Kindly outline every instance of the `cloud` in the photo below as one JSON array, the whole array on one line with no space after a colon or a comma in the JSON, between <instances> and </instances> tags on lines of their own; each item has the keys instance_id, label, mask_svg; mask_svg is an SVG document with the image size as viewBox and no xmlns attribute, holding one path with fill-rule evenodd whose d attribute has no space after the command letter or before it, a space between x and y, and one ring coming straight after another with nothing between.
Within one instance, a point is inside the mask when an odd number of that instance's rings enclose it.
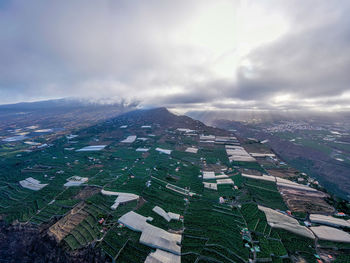
<instances>
[{"instance_id":1,"label":"cloud","mask_svg":"<svg viewBox=\"0 0 350 263\"><path fill-rule=\"evenodd\" d=\"M268 99L277 94L290 94L300 100L325 97L337 97L349 90L350 77L347 73L350 67L350 35L349 31L350 19L346 14L350 11L350 5L343 1L328 2L322 1L317 1L305 8L301 8L298 13L294 9L294 28L285 36L271 44L262 46L252 51L245 59L249 61L253 68L248 69L242 65L238 70L238 84L241 88L234 95L243 99L258 97Z\"/></svg>"},{"instance_id":2,"label":"cloud","mask_svg":"<svg viewBox=\"0 0 350 263\"><path fill-rule=\"evenodd\" d=\"M188 109L231 109L240 108L263 109L350 109L350 98L347 92L350 81L350 32L349 3L345 1L294 1L283 2L275 0L267 1L209 1L182 0L176 1L130 1L94 0L55 1L33 0L30 5L26 0L3 1L0 7L0 103L62 97L83 97L98 100L114 100L140 101L142 105L164 106Z\"/></svg>"}]
</instances>

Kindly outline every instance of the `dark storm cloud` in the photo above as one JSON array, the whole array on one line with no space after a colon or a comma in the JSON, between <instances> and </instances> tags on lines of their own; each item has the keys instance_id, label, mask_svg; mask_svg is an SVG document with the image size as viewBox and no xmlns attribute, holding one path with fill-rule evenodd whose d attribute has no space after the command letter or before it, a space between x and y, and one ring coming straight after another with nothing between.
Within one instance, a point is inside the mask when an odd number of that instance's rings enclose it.
<instances>
[{"instance_id":1,"label":"dark storm cloud","mask_svg":"<svg viewBox=\"0 0 350 263\"><path fill-rule=\"evenodd\" d=\"M236 108L273 109L300 109L305 108L332 109L350 109L350 15L350 2L346 1L224 1L128 1L94 0L56 1L35 0L30 2L23 0L0 2L0 103L32 99L67 97L86 97L97 100L102 99L117 100L121 98L140 101L146 105L162 105L170 107L232 109ZM287 23L289 29L275 39L261 43L245 55L239 54L239 38L234 39L241 26L240 21L236 21L236 27L229 28L218 19L222 16L235 18L239 8L244 3L253 6L258 5L269 14L279 14ZM232 4L232 9L223 7L218 11L227 13L217 13L216 7L226 2ZM252 16L248 22L260 23ZM233 35L233 39L224 37ZM215 34L222 31L222 35Z\"/></svg>"}]
</instances>

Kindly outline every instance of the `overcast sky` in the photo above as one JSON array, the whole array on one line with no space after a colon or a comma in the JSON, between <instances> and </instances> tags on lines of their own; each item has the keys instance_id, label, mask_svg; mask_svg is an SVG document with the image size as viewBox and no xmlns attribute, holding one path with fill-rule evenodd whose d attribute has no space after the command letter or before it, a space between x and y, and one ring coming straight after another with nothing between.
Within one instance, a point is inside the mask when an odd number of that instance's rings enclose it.
<instances>
[{"instance_id":1,"label":"overcast sky","mask_svg":"<svg viewBox=\"0 0 350 263\"><path fill-rule=\"evenodd\" d=\"M323 0L277 1L173 0L122 1L114 0L0 0L0 103L7 103L67 97L80 97L108 102L123 99L140 102L144 106L163 106L186 109L297 109L350 110L350 1Z\"/></svg>"}]
</instances>

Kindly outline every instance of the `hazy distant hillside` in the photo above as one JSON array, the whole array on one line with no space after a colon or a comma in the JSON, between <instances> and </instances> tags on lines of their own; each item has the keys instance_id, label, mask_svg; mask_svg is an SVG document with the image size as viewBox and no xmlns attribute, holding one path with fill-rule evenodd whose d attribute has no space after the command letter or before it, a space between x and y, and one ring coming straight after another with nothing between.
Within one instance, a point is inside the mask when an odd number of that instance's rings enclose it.
<instances>
[{"instance_id":1,"label":"hazy distant hillside","mask_svg":"<svg viewBox=\"0 0 350 263\"><path fill-rule=\"evenodd\" d=\"M304 120L282 121L259 123L247 123L235 121L221 120L214 121L215 126L225 129L234 129L236 134L242 137L252 137L262 141L268 139L268 145L285 160L292 164L297 168L306 173L316 178L331 192L346 199L350 200L350 146L347 141L350 133L349 124L346 120L340 122L340 118L333 120L325 118L313 119L308 121Z\"/></svg>"},{"instance_id":2,"label":"hazy distant hillside","mask_svg":"<svg viewBox=\"0 0 350 263\"><path fill-rule=\"evenodd\" d=\"M68 99L60 99L56 100L52 100L24 103L0 105L0 131L11 128L19 129L28 126L37 125L42 128L60 128L73 129L84 126L85 127L98 122L118 115L121 113L135 109L135 105L129 105L123 102L114 104L104 104L92 103L88 101Z\"/></svg>"},{"instance_id":3,"label":"hazy distant hillside","mask_svg":"<svg viewBox=\"0 0 350 263\"><path fill-rule=\"evenodd\" d=\"M46 110L41 113L48 113L51 111L57 110L66 111L79 108L80 109L111 109L115 108L124 109L122 108L129 109L133 109L138 105L135 103L126 103L122 101L118 103L111 103L105 104L96 102L88 101L90 100L64 98L62 99L58 99L41 101L29 102L23 102L12 104L8 104L0 105L0 115L6 112L31 111Z\"/></svg>"},{"instance_id":4,"label":"hazy distant hillside","mask_svg":"<svg viewBox=\"0 0 350 263\"><path fill-rule=\"evenodd\" d=\"M300 121L304 120L309 121L311 120L328 122L343 121L345 120L350 121L350 112L324 112L302 111L270 111L238 110L222 111L218 110L216 111L192 111L186 112L186 115L198 120L202 121L207 124L213 125L218 120L225 120L247 122L261 123L264 122L271 122L283 120L293 120Z\"/></svg>"}]
</instances>

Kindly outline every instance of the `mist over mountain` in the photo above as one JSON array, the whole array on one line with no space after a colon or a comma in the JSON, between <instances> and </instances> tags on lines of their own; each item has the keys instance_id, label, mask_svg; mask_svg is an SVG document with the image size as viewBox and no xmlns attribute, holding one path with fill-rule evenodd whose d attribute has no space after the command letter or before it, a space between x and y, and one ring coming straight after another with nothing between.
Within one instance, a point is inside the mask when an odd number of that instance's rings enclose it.
<instances>
[{"instance_id":1,"label":"mist over mountain","mask_svg":"<svg viewBox=\"0 0 350 263\"><path fill-rule=\"evenodd\" d=\"M0 128L4 130L8 130L13 127L18 127L35 126L43 128L54 128L70 130L76 129L80 127L86 127L115 116L124 112L136 109L138 103L127 103L122 100L117 103L104 103L87 100L67 98L65 99L49 100L33 102L28 102L0 105Z\"/></svg>"},{"instance_id":2,"label":"mist over mountain","mask_svg":"<svg viewBox=\"0 0 350 263\"><path fill-rule=\"evenodd\" d=\"M23 102L11 104L4 104L0 105L0 111L13 110L41 110L46 109L50 110L55 109L66 109L66 110L74 108L91 108L96 107L94 108L112 107L114 106L128 108L136 107L139 104L136 102L128 103L122 99L115 101L109 102L102 100L97 100L73 98L64 98L60 99L45 100L30 102Z\"/></svg>"},{"instance_id":3,"label":"mist over mountain","mask_svg":"<svg viewBox=\"0 0 350 263\"><path fill-rule=\"evenodd\" d=\"M226 110L222 111L218 110L198 111L187 111L186 115L204 122L208 124L214 125L217 120L225 120L245 122L253 122L257 123L266 122L270 122L286 120L307 121L323 121L325 122L350 121L350 112L346 111L335 112L319 111L308 111L304 110L300 111L295 110L285 111L267 110L263 111L259 110L243 110L237 109L235 110Z\"/></svg>"}]
</instances>

